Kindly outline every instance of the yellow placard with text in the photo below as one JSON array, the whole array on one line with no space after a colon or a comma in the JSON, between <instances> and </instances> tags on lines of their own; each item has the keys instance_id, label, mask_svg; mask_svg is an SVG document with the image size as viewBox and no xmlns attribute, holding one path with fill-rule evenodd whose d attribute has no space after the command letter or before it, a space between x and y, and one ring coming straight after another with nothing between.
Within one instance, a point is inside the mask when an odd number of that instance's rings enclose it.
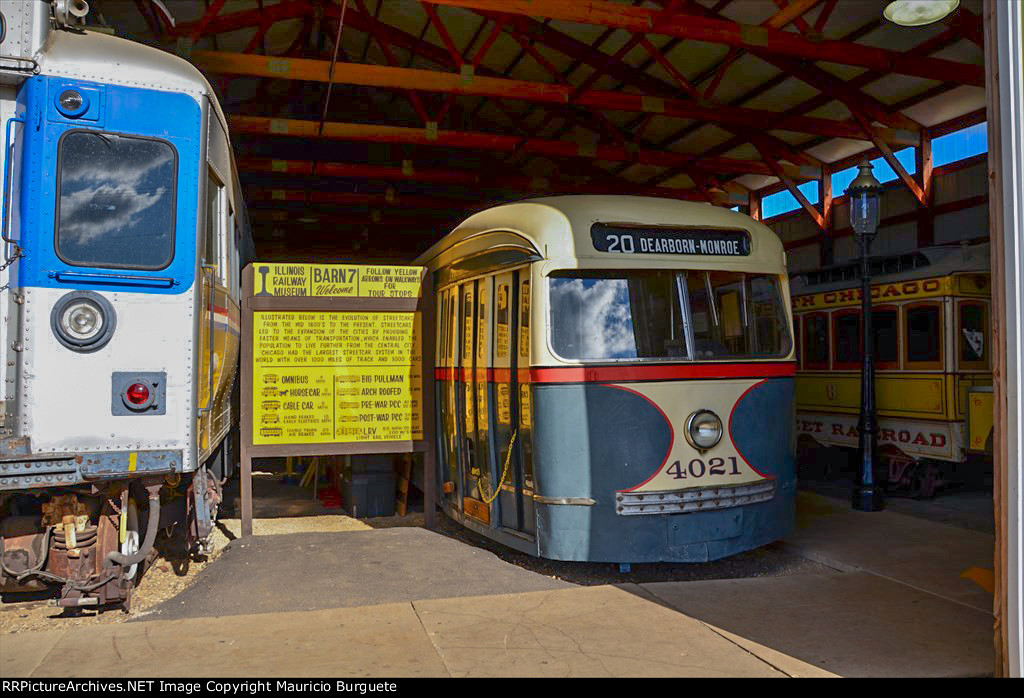
<instances>
[{"instance_id":1,"label":"yellow placard with text","mask_svg":"<svg viewBox=\"0 0 1024 698\"><path fill-rule=\"evenodd\" d=\"M254 281L253 293L255 297L313 297L410 299L419 297L424 268L415 266L333 265L277 263L258 263L253 263Z\"/></svg>"},{"instance_id":2,"label":"yellow placard with text","mask_svg":"<svg viewBox=\"0 0 1024 698\"><path fill-rule=\"evenodd\" d=\"M253 445L406 441L422 439L422 369L419 345L420 317L419 313L368 312L254 312L253 317Z\"/></svg>"}]
</instances>

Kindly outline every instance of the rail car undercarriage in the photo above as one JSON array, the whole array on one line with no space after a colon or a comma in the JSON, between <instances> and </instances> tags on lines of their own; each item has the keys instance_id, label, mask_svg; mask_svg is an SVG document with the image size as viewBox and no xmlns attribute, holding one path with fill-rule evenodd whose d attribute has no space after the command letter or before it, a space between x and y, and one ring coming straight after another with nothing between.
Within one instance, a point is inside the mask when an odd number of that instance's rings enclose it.
<instances>
[{"instance_id":1,"label":"rail car undercarriage","mask_svg":"<svg viewBox=\"0 0 1024 698\"><path fill-rule=\"evenodd\" d=\"M209 538L222 496L221 480L205 467L193 474L133 477L51 489L24 490L0 493L0 589L3 593L59 590L56 605L66 607L130 608L132 592L138 579L159 553L154 545L161 531L169 538L184 535L186 555L203 555L209 551Z\"/></svg>"}]
</instances>

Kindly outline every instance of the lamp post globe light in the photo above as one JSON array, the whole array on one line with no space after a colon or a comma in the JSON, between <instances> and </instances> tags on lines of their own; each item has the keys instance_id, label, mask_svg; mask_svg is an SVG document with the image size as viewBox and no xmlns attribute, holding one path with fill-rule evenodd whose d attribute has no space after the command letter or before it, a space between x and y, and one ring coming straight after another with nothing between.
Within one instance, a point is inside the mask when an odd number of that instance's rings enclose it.
<instances>
[{"instance_id":1,"label":"lamp post globe light","mask_svg":"<svg viewBox=\"0 0 1024 698\"><path fill-rule=\"evenodd\" d=\"M878 429L875 413L874 366L874 338L872 330L872 309L870 287L870 246L876 235L879 222L879 199L882 186L872 173L873 166L868 162L859 164L859 173L847 189L851 224L860 247L862 303L862 357L860 417L858 426L860 463L859 480L853 492L853 508L862 511L879 511L885 506L880 486L875 480L875 455Z\"/></svg>"}]
</instances>

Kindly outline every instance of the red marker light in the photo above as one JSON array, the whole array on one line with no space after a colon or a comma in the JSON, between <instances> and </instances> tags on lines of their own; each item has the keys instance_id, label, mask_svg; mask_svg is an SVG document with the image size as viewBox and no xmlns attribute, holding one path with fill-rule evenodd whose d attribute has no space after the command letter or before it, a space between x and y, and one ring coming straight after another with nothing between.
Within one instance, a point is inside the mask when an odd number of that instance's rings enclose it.
<instances>
[{"instance_id":1,"label":"red marker light","mask_svg":"<svg viewBox=\"0 0 1024 698\"><path fill-rule=\"evenodd\" d=\"M129 402L135 405L143 405L149 400L150 394L149 388L145 385L141 383L134 383L126 391L126 396Z\"/></svg>"}]
</instances>

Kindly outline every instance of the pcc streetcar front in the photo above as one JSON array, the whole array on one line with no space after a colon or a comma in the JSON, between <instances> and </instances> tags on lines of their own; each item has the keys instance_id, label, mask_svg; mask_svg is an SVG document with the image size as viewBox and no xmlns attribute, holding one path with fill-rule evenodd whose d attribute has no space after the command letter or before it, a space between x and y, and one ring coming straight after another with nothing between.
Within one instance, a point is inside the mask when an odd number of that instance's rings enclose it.
<instances>
[{"instance_id":1,"label":"pcc streetcar front","mask_svg":"<svg viewBox=\"0 0 1024 698\"><path fill-rule=\"evenodd\" d=\"M613 562L706 561L744 551L782 538L793 526L795 496L793 350L788 281L782 244L772 231L749 217L718 208L673 200L620 196L574 196L538 199L497 207L474 215L420 258L435 271L438 291L437 395L441 506L463 525L518 549L552 559Z\"/></svg>"}]
</instances>

